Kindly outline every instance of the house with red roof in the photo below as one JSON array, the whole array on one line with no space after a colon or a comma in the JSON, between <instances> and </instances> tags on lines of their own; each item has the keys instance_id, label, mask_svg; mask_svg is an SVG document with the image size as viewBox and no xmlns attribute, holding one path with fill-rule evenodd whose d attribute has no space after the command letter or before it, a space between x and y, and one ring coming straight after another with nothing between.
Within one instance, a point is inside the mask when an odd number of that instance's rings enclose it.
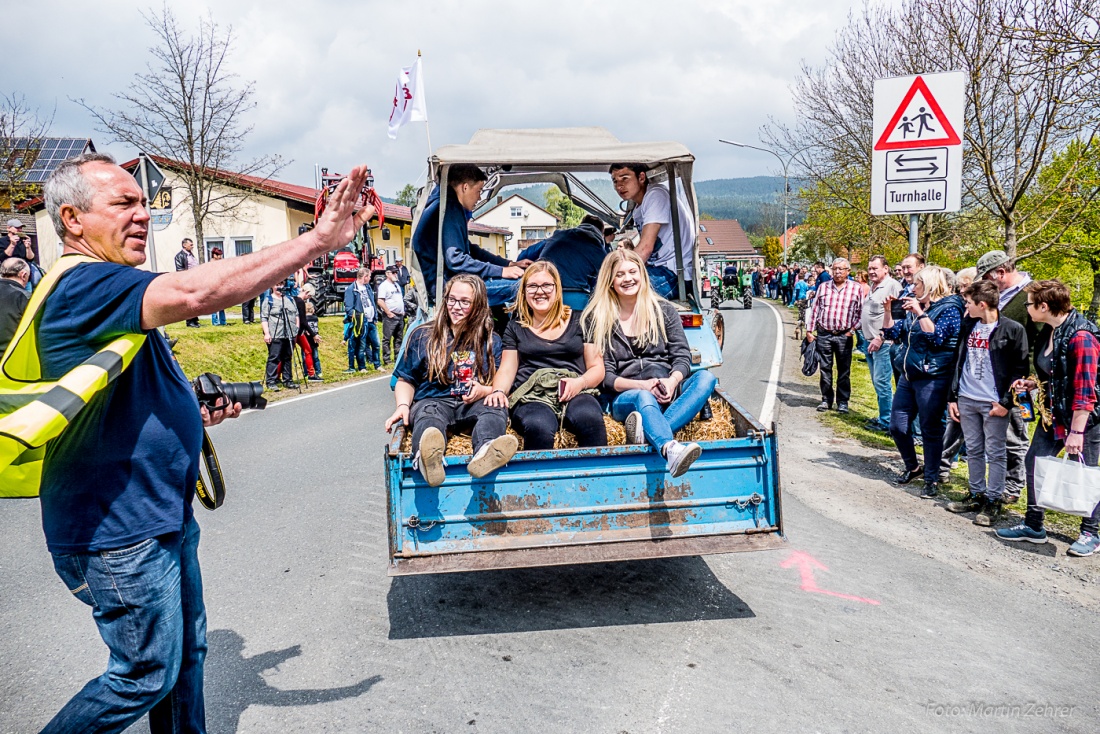
<instances>
[{"instance_id":1,"label":"house with red roof","mask_svg":"<svg viewBox=\"0 0 1100 734\"><path fill-rule=\"evenodd\" d=\"M720 272L727 264L735 264L740 268L763 265L764 258L752 245L738 220L701 220L698 226L697 245L700 258L707 273Z\"/></svg>"}]
</instances>

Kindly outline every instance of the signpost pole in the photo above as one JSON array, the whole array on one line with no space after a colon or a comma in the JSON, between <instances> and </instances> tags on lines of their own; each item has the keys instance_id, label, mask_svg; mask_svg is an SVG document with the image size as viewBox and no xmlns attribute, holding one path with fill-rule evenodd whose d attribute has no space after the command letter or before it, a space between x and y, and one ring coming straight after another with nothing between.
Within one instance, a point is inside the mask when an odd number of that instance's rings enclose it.
<instances>
[{"instance_id":1,"label":"signpost pole","mask_svg":"<svg viewBox=\"0 0 1100 734\"><path fill-rule=\"evenodd\" d=\"M154 231L151 218L151 211L152 197L150 192L149 179L147 168L147 158L142 151L139 155L139 162L138 167L140 184L143 192L146 198L146 210L150 217L147 233L146 247L148 254L149 267L152 272L159 272L156 255L154 236Z\"/></svg>"},{"instance_id":2,"label":"signpost pole","mask_svg":"<svg viewBox=\"0 0 1100 734\"><path fill-rule=\"evenodd\" d=\"M909 227L909 254L914 254L918 252L918 237L919 215L914 213L915 214L910 214Z\"/></svg>"}]
</instances>

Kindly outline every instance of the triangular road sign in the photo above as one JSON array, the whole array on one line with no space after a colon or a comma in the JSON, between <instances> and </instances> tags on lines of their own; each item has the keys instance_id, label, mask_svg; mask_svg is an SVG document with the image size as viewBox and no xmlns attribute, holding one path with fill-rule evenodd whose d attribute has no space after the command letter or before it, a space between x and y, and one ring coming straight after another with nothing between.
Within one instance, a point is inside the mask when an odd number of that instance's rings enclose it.
<instances>
[{"instance_id":1,"label":"triangular road sign","mask_svg":"<svg viewBox=\"0 0 1100 734\"><path fill-rule=\"evenodd\" d=\"M929 147L936 145L942 146L961 145L961 140L921 76L917 76L873 148L877 150L892 150Z\"/></svg>"}]
</instances>

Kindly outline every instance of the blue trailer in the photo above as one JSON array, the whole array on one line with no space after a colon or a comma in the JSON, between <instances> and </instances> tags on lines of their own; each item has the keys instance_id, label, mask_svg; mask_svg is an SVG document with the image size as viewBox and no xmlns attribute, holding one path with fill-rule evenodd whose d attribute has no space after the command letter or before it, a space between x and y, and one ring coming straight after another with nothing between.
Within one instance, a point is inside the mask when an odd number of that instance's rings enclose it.
<instances>
[{"instance_id":1,"label":"blue trailer","mask_svg":"<svg viewBox=\"0 0 1100 734\"><path fill-rule=\"evenodd\" d=\"M773 549L784 545L776 428L761 425L719 388L716 396L729 404L737 431L734 439L700 442L704 452L685 475L672 480L661 457L647 445L518 452L506 467L478 481L464 470L470 456L446 457L446 480L438 487L429 487L412 465L412 456L400 451L405 429L398 426L385 450L388 503L390 575L397 575L540 566Z\"/></svg>"},{"instance_id":2,"label":"blue trailer","mask_svg":"<svg viewBox=\"0 0 1100 734\"><path fill-rule=\"evenodd\" d=\"M384 451L388 501L390 575L400 575L570 564L773 549L784 545L777 437L774 424L765 427L718 387L715 397L728 404L735 431L731 439L699 442L704 451L687 473L675 479L668 476L664 459L647 445L518 452L506 466L482 479L473 479L464 468L471 456L446 457L446 481L431 488L412 465L412 455L401 452L406 427L396 426ZM648 166L649 181L667 185L674 199L680 191L699 220L691 174L694 156L680 143L623 143L601 127L545 130L479 130L467 145L442 146L429 160L429 184L421 191L417 220L435 184L440 187L441 210L445 208L448 167L461 162L479 165L490 174L482 194L486 202L507 186L553 183L579 207L626 232L631 227L629 207L623 215L591 191L576 175L583 172L606 174L611 163L636 162ZM701 293L698 250L693 251L690 271L677 247L678 292L672 301L679 311L691 351L693 371L721 365L724 331L720 311L705 312L695 294ZM421 305L430 301L414 252L411 269ZM682 223L674 205L671 222L677 242ZM431 318L427 308L420 310L413 323ZM434 294L437 301L443 296L440 278Z\"/></svg>"}]
</instances>

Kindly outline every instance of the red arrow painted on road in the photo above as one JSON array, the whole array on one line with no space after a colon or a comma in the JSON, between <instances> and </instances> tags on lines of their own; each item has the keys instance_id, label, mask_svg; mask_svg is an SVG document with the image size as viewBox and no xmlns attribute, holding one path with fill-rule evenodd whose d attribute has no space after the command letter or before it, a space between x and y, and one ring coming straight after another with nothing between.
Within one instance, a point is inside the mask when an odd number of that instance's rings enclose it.
<instances>
[{"instance_id":1,"label":"red arrow painted on road","mask_svg":"<svg viewBox=\"0 0 1100 734\"><path fill-rule=\"evenodd\" d=\"M815 570L828 571L827 567L809 554L802 551L794 550L791 555L780 564L782 569L797 568L800 574L802 590L811 593L817 593L877 606L881 603L876 600L822 589L817 586L814 574Z\"/></svg>"}]
</instances>

